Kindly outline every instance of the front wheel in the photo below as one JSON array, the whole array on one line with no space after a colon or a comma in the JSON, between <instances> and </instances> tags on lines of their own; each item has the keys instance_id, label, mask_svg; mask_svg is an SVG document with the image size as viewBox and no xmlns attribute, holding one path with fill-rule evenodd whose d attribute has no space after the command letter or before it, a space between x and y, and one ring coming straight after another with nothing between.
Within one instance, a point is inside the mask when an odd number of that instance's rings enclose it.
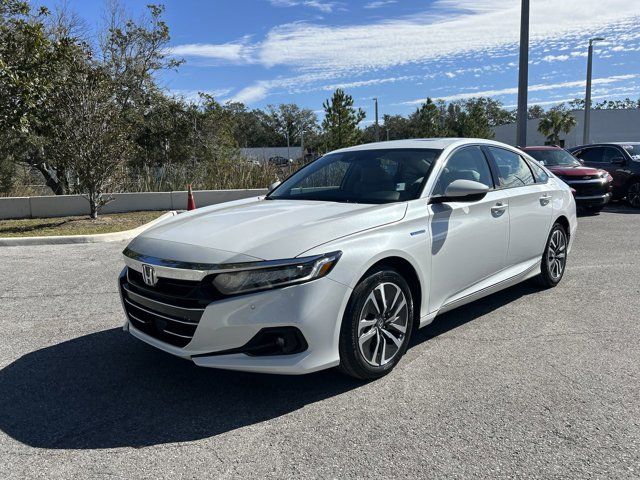
<instances>
[{"instance_id":1,"label":"front wheel","mask_svg":"<svg viewBox=\"0 0 640 480\"><path fill-rule=\"evenodd\" d=\"M561 280L564 274L567 259L568 237L567 233L563 225L559 223L555 223L549 235L543 256L541 262L541 273L537 278L539 283L544 287L549 288L555 287Z\"/></svg>"},{"instance_id":2,"label":"front wheel","mask_svg":"<svg viewBox=\"0 0 640 480\"><path fill-rule=\"evenodd\" d=\"M389 267L383 267L375 270L366 276L355 288L342 321L339 347L340 357L340 369L346 374L359 379L368 380L382 377L394 368L406 351L413 327L413 301L410 288L400 273Z\"/></svg>"},{"instance_id":3,"label":"front wheel","mask_svg":"<svg viewBox=\"0 0 640 480\"><path fill-rule=\"evenodd\" d=\"M640 180L635 180L628 186L627 196L627 200L632 207L636 208L640 208Z\"/></svg>"}]
</instances>

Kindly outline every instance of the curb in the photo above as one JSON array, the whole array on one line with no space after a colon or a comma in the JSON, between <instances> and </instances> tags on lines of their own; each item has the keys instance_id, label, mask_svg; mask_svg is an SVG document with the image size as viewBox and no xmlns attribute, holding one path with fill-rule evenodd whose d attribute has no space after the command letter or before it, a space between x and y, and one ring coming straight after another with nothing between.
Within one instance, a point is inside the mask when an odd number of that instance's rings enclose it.
<instances>
[{"instance_id":1,"label":"curb","mask_svg":"<svg viewBox=\"0 0 640 480\"><path fill-rule=\"evenodd\" d=\"M50 236L30 237L0 237L0 247L5 246L22 246L45 245L75 244L94 243L113 242L131 239L151 227L163 220L176 215L178 211L170 211L151 221L145 224L130 230L102 234L84 235Z\"/></svg>"}]
</instances>

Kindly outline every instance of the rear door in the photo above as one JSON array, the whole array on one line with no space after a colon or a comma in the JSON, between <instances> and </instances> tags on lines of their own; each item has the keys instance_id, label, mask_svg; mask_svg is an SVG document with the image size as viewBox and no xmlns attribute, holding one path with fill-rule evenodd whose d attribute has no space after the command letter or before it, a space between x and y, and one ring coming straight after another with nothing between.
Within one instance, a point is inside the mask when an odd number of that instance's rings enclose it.
<instances>
[{"instance_id":1,"label":"rear door","mask_svg":"<svg viewBox=\"0 0 640 480\"><path fill-rule=\"evenodd\" d=\"M430 204L431 216L430 225L432 265L431 274L430 311L438 309L450 298L504 268L508 246L509 226L508 198L505 192L495 188L494 181L486 156L479 146L465 146L453 152L444 165L432 191L432 197L442 195L449 184L455 180L461 179L477 181L488 186L490 190L482 200L449 202Z\"/></svg>"},{"instance_id":2,"label":"rear door","mask_svg":"<svg viewBox=\"0 0 640 480\"><path fill-rule=\"evenodd\" d=\"M506 266L511 267L535 259L540 259L544 249L553 219L552 190L549 185L546 178L535 177L531 168L522 156L510 150L489 145L486 149L494 162L500 187L507 196L510 216L509 243Z\"/></svg>"}]
</instances>

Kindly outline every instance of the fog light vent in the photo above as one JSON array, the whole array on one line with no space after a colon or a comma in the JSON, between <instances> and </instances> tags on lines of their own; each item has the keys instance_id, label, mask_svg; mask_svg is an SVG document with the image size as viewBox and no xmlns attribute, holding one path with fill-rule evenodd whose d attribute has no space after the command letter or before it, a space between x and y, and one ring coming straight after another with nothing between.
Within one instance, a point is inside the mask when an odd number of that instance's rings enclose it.
<instances>
[{"instance_id":1,"label":"fog light vent","mask_svg":"<svg viewBox=\"0 0 640 480\"><path fill-rule=\"evenodd\" d=\"M242 349L243 353L252 356L290 355L305 351L309 347L300 330L294 327L271 327L260 330Z\"/></svg>"}]
</instances>

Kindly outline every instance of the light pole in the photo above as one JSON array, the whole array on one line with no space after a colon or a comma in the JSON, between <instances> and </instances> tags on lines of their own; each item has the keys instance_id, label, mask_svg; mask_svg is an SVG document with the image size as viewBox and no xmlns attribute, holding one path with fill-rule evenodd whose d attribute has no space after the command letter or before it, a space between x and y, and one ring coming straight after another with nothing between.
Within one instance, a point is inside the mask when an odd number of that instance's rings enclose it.
<instances>
[{"instance_id":1,"label":"light pole","mask_svg":"<svg viewBox=\"0 0 640 480\"><path fill-rule=\"evenodd\" d=\"M374 98L375 110L375 141L378 142L380 141L379 131L378 112L378 97Z\"/></svg>"},{"instance_id":2,"label":"light pole","mask_svg":"<svg viewBox=\"0 0 640 480\"><path fill-rule=\"evenodd\" d=\"M529 35L529 0L522 0L521 7L520 41L519 64L518 101L517 114L516 146L525 147L527 142L526 137L527 131L528 109L527 91L528 87L528 57Z\"/></svg>"},{"instance_id":3,"label":"light pole","mask_svg":"<svg viewBox=\"0 0 640 480\"><path fill-rule=\"evenodd\" d=\"M587 69L586 87L584 111L584 121L583 144L588 144L589 140L591 101L592 68L593 50L593 43L597 41L602 41L605 39L601 37L597 37L589 40L588 52Z\"/></svg>"}]
</instances>

